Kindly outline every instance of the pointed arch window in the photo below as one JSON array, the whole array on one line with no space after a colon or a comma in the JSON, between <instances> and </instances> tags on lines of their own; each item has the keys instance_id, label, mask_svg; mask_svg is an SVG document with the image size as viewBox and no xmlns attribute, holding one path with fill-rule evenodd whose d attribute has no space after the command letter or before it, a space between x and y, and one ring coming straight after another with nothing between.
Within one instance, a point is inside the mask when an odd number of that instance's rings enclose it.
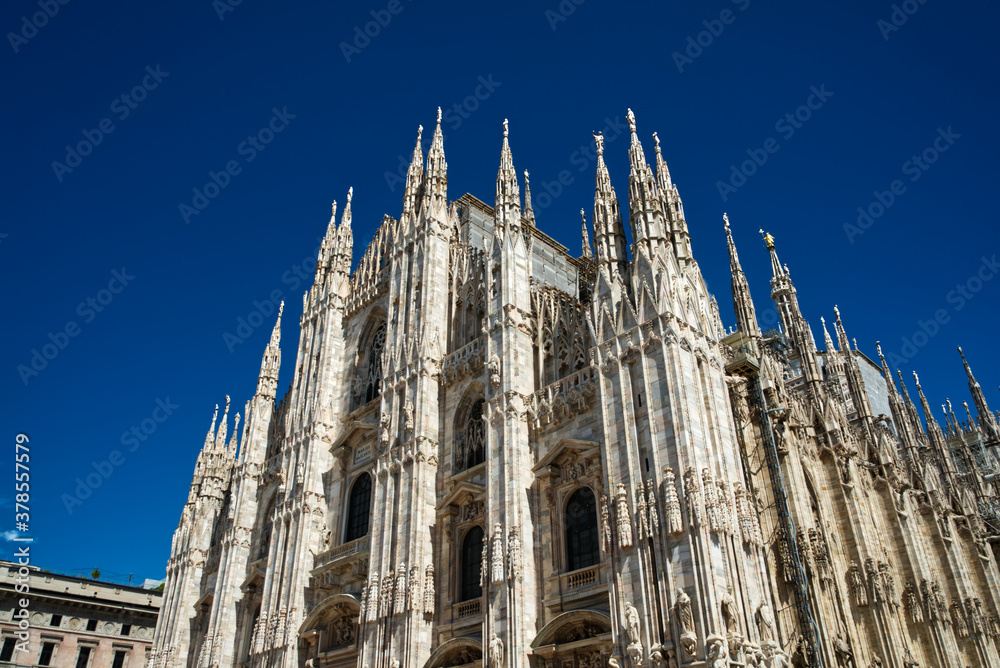
<instances>
[{"instance_id":1,"label":"pointed arch window","mask_svg":"<svg viewBox=\"0 0 1000 668\"><path fill-rule=\"evenodd\" d=\"M484 532L482 528L477 525L468 530L462 542L460 576L461 574L460 593L460 601L464 601L477 598L482 596L481 576Z\"/></svg>"},{"instance_id":2,"label":"pointed arch window","mask_svg":"<svg viewBox=\"0 0 1000 668\"><path fill-rule=\"evenodd\" d=\"M371 499L371 477L366 473L358 477L352 487L349 498L346 529L344 543L349 542L367 535L369 531L369 527Z\"/></svg>"},{"instance_id":3,"label":"pointed arch window","mask_svg":"<svg viewBox=\"0 0 1000 668\"><path fill-rule=\"evenodd\" d=\"M486 423L483 415L484 399L479 398L470 407L466 425L467 459L465 468L470 468L484 462L486 450Z\"/></svg>"},{"instance_id":4,"label":"pointed arch window","mask_svg":"<svg viewBox=\"0 0 1000 668\"><path fill-rule=\"evenodd\" d=\"M386 326L384 322L377 327L371 339L367 356L368 364L365 386L365 404L380 396L383 370L382 365L382 356L385 344L386 334Z\"/></svg>"},{"instance_id":5,"label":"pointed arch window","mask_svg":"<svg viewBox=\"0 0 1000 668\"><path fill-rule=\"evenodd\" d=\"M565 514L567 569L573 571L595 565L600 561L599 546L599 536L595 495L589 487L582 487L572 494L567 504Z\"/></svg>"}]
</instances>

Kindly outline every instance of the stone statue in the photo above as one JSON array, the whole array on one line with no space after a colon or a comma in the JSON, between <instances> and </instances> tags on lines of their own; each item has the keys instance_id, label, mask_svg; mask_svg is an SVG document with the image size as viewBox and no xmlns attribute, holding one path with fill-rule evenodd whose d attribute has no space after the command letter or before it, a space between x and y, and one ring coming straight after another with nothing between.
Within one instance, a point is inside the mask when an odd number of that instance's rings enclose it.
<instances>
[{"instance_id":1,"label":"stone statue","mask_svg":"<svg viewBox=\"0 0 1000 668\"><path fill-rule=\"evenodd\" d=\"M737 605L729 589L721 596L721 609L724 621L726 625L726 631L731 634L739 632L738 614L739 614Z\"/></svg>"},{"instance_id":2,"label":"stone statue","mask_svg":"<svg viewBox=\"0 0 1000 668\"><path fill-rule=\"evenodd\" d=\"M382 412L380 419L380 442L383 447L388 445L390 438L389 428L390 426L390 417L388 412Z\"/></svg>"},{"instance_id":3,"label":"stone statue","mask_svg":"<svg viewBox=\"0 0 1000 668\"><path fill-rule=\"evenodd\" d=\"M677 620L681 630L681 643L683 648L690 656L694 657L697 652L697 637L695 633L691 599L683 589L679 589L677 595L676 608Z\"/></svg>"},{"instance_id":4,"label":"stone statue","mask_svg":"<svg viewBox=\"0 0 1000 668\"><path fill-rule=\"evenodd\" d=\"M838 665L846 668L853 667L853 653L842 634L838 633L833 642L834 651L837 658Z\"/></svg>"},{"instance_id":5,"label":"stone statue","mask_svg":"<svg viewBox=\"0 0 1000 668\"><path fill-rule=\"evenodd\" d=\"M494 632L489 644L489 665L496 668L501 668L503 664L503 646L502 642L496 633Z\"/></svg>"},{"instance_id":6,"label":"stone statue","mask_svg":"<svg viewBox=\"0 0 1000 668\"><path fill-rule=\"evenodd\" d=\"M508 559L509 579L513 581L521 579L521 572L520 568L521 562L521 545L519 535L519 530L517 526L512 526L509 532L508 541Z\"/></svg>"},{"instance_id":7,"label":"stone statue","mask_svg":"<svg viewBox=\"0 0 1000 668\"><path fill-rule=\"evenodd\" d=\"M757 624L761 642L763 643L774 640L774 619L770 608L766 603L762 603L759 607L756 614Z\"/></svg>"},{"instance_id":8,"label":"stone statue","mask_svg":"<svg viewBox=\"0 0 1000 668\"><path fill-rule=\"evenodd\" d=\"M617 504L616 507L616 514L619 542L619 546L623 548L631 547L633 543L632 526L628 506L624 484L618 483L616 491Z\"/></svg>"},{"instance_id":9,"label":"stone statue","mask_svg":"<svg viewBox=\"0 0 1000 668\"><path fill-rule=\"evenodd\" d=\"M613 545L613 537L610 525L609 517L608 498L606 495L601 495L601 510L602 532L603 546L605 552L610 552Z\"/></svg>"},{"instance_id":10,"label":"stone statue","mask_svg":"<svg viewBox=\"0 0 1000 668\"><path fill-rule=\"evenodd\" d=\"M683 632L694 632L694 625L690 598L682 588L678 592L676 605L679 624Z\"/></svg>"},{"instance_id":11,"label":"stone statue","mask_svg":"<svg viewBox=\"0 0 1000 668\"><path fill-rule=\"evenodd\" d=\"M500 523L495 523L492 538L491 582L500 583L505 580L504 565L504 557L505 553L502 527Z\"/></svg>"},{"instance_id":12,"label":"stone statue","mask_svg":"<svg viewBox=\"0 0 1000 668\"><path fill-rule=\"evenodd\" d=\"M490 358L488 369L490 377L490 382L493 387L499 387L501 380L500 369L501 371L501 362L499 356L495 353L493 353Z\"/></svg>"},{"instance_id":13,"label":"stone statue","mask_svg":"<svg viewBox=\"0 0 1000 668\"><path fill-rule=\"evenodd\" d=\"M717 635L713 635L708 638L709 645L707 655L708 661L707 665L711 668L728 668L729 662L728 651L728 647L726 639Z\"/></svg>"},{"instance_id":14,"label":"stone statue","mask_svg":"<svg viewBox=\"0 0 1000 668\"><path fill-rule=\"evenodd\" d=\"M403 405L404 419L404 428L407 433L411 433L414 428L414 407L412 401L408 398L406 398Z\"/></svg>"},{"instance_id":15,"label":"stone statue","mask_svg":"<svg viewBox=\"0 0 1000 668\"><path fill-rule=\"evenodd\" d=\"M631 643L639 643L641 638L640 633L640 627L639 614L636 608L630 603L626 603L625 612L626 630Z\"/></svg>"},{"instance_id":16,"label":"stone statue","mask_svg":"<svg viewBox=\"0 0 1000 668\"><path fill-rule=\"evenodd\" d=\"M775 643L770 643L764 647L765 664L770 668L788 668L790 665L790 657Z\"/></svg>"}]
</instances>

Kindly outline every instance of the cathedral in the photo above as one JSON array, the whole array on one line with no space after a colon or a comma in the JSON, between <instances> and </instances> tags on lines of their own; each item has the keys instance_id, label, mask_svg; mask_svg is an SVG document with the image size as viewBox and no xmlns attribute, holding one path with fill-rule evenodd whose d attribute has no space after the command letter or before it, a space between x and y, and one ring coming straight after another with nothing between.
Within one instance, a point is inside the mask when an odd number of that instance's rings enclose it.
<instances>
[{"instance_id":1,"label":"cathedral","mask_svg":"<svg viewBox=\"0 0 1000 668\"><path fill-rule=\"evenodd\" d=\"M995 481L1000 425L963 354L973 406L934 412L917 377L906 379L853 347L839 312L822 328L823 350L800 309L793 281L770 234L763 238L772 262L771 294L781 325L763 332L725 215L736 325L726 329L695 259L682 201L653 132L655 155L649 164L631 110L627 212L624 216L597 136L593 213L582 212L582 251L578 257L537 226L527 175L516 172L505 120L493 205L467 194L449 201L440 112L425 160L419 128L399 217L385 216L354 270L350 189L338 220L336 204L319 251L313 284L304 295L292 384L279 396L281 313L263 355L256 391L230 428L230 402L212 419L173 541L149 668L445 668L751 667L952 668L1000 666L1000 502Z\"/></svg>"}]
</instances>

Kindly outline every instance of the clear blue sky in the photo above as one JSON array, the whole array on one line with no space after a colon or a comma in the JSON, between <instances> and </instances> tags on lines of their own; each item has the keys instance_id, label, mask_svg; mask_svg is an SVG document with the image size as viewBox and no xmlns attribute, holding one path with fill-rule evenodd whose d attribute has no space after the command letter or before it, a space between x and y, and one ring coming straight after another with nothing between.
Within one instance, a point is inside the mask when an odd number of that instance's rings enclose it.
<instances>
[{"instance_id":1,"label":"clear blue sky","mask_svg":"<svg viewBox=\"0 0 1000 668\"><path fill-rule=\"evenodd\" d=\"M894 352L940 309L946 322L901 367L919 371L933 406L969 397L955 345L963 345L994 407L1000 408L995 342L1000 279L988 280L961 302L952 290L967 283L1000 248L994 213L998 166L995 3L926 1L895 31L878 25L892 15L891 2L740 2L627 4L587 0L581 4L546 2L269 3L247 0L225 12L221 2L69 2L36 30L24 26L40 8L36 0L14 0L2 11L5 151L0 249L5 327L0 394L7 451L0 470L12 470L16 432L31 434L33 561L43 568L163 577L169 546L214 406L231 393L235 411L251 396L273 315L243 342L227 346L223 337L276 289L285 296L283 386L291 377L304 284L293 268L311 265L333 201L353 186L356 256L384 215L401 211L400 158L411 154L417 124L432 128L436 106L443 106L451 197L467 192L492 202L504 116L509 118L515 166L531 171L538 225L579 253L579 208L593 209L593 162L576 151L593 146L590 132L621 124L631 106L649 157L655 130L684 200L695 254L729 324L733 323L722 213L728 212L760 312L769 310L769 262L756 230L771 230L820 343L819 319L839 304L849 333L871 357L876 339ZM231 161L239 172L187 225L179 208ZM68 514L64 496L117 449L124 455L107 479ZM26 385L18 369L69 325L75 336ZM622 197L627 191L627 141L610 130L606 150L613 183ZM900 195L861 236L844 232L896 179ZM724 201L718 183L767 144L767 161ZM154 416L158 399L177 406L130 452L121 435ZM269 124L277 108L284 128L261 150L240 144ZM933 146L940 130L953 133L927 170L906 162ZM12 474L1 493L0 531L14 528ZM781 119L809 101L812 87L825 91L799 128ZM386 23L368 43L346 48L374 17ZM541 208L539 198L565 169L570 184ZM101 142L78 161L66 151L88 137ZM690 61L676 59L708 29Z\"/></svg>"}]
</instances>

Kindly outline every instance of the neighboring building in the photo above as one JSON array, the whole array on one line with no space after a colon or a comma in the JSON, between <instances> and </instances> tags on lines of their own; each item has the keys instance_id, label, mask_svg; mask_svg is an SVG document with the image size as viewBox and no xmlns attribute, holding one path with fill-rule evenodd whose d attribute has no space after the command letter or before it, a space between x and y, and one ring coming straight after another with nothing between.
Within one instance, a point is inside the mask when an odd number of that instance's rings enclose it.
<instances>
[{"instance_id":1,"label":"neighboring building","mask_svg":"<svg viewBox=\"0 0 1000 668\"><path fill-rule=\"evenodd\" d=\"M30 566L28 576L29 594L16 593L15 586L24 582L17 563L0 560L0 665L51 666L58 668L141 668L149 657L162 597L161 591L112 584L95 580L45 572ZM28 598L29 624L28 654L16 650L18 622L13 616L21 598Z\"/></svg>"},{"instance_id":2,"label":"neighboring building","mask_svg":"<svg viewBox=\"0 0 1000 668\"><path fill-rule=\"evenodd\" d=\"M468 194L449 202L440 115L425 163L418 133L399 220L386 216L352 274L351 190L338 226L335 209L320 249L314 284L304 296L292 384L278 401L281 312L266 349L255 394L229 438L229 399L220 425L213 416L172 545L151 667L434 668L466 666L558 668L711 666L932 666L1000 666L1000 574L992 547L1000 537L992 455L1000 430L967 366L979 419L939 429L917 384L930 428L925 431L911 400L850 347L840 317L821 357L770 235L772 290L783 328L763 334L726 220L738 330L727 335L692 252L683 206L656 141L655 171L647 162L630 112L628 219L633 243L627 251L625 225L598 138L592 251L585 219L579 258L538 229L525 172L523 209L505 122L493 207Z\"/></svg>"}]
</instances>

